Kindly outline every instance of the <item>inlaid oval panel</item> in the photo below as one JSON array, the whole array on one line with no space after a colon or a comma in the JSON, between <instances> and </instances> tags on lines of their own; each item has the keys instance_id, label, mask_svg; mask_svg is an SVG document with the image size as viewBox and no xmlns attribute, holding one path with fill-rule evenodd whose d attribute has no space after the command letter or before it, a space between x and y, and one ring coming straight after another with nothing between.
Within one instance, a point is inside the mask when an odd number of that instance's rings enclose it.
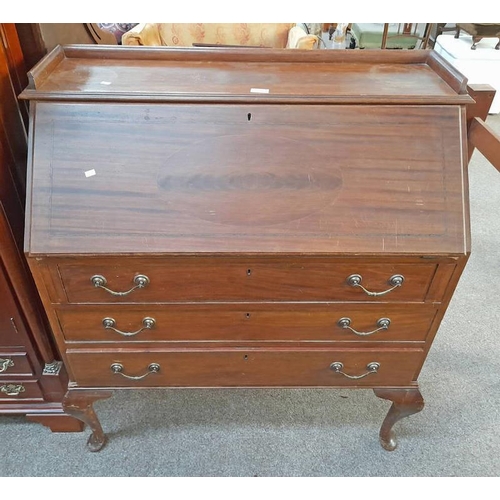
<instances>
[{"instance_id":1,"label":"inlaid oval panel","mask_svg":"<svg viewBox=\"0 0 500 500\"><path fill-rule=\"evenodd\" d=\"M257 132L252 132L247 135L224 135L202 141L183 149L166 159L157 179L160 194L170 208L207 221L233 225L268 225L284 223L303 218L333 203L342 188L342 177L340 169L334 165L334 159L301 141L267 135Z\"/></svg>"}]
</instances>

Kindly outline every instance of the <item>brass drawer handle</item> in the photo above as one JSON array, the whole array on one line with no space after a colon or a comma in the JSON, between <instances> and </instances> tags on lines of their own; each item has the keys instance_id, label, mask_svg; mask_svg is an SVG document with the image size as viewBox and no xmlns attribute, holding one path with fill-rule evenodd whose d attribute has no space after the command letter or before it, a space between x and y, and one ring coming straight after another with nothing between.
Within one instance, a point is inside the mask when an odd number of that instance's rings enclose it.
<instances>
[{"instance_id":1,"label":"brass drawer handle","mask_svg":"<svg viewBox=\"0 0 500 500\"><path fill-rule=\"evenodd\" d=\"M387 330L391 324L391 320L388 318L380 318L377 322L378 328L369 332L359 332L351 327L351 319L347 317L344 317L338 320L338 326L344 329L348 329L358 336L368 336L373 334L382 330Z\"/></svg>"},{"instance_id":2,"label":"brass drawer handle","mask_svg":"<svg viewBox=\"0 0 500 500\"><path fill-rule=\"evenodd\" d=\"M344 367L343 363L339 362L333 362L329 367L336 373L341 374L350 379L361 379L373 373L377 373L380 367L380 363L376 362L371 362L367 364L367 370L369 371L361 375L356 376L347 374L342 371L343 367Z\"/></svg>"},{"instance_id":3,"label":"brass drawer handle","mask_svg":"<svg viewBox=\"0 0 500 500\"><path fill-rule=\"evenodd\" d=\"M127 375L123 373L124 367L121 363L113 363L110 367L113 373L122 375L124 377L131 380L140 380L146 377L152 373L158 373L160 370L160 365L156 363L151 363L148 367L148 372L140 376L133 376Z\"/></svg>"},{"instance_id":4,"label":"brass drawer handle","mask_svg":"<svg viewBox=\"0 0 500 500\"><path fill-rule=\"evenodd\" d=\"M8 396L17 396L21 393L25 392L25 387L21 384L8 384L0 386L0 392L5 394Z\"/></svg>"},{"instance_id":5,"label":"brass drawer handle","mask_svg":"<svg viewBox=\"0 0 500 500\"><path fill-rule=\"evenodd\" d=\"M95 275L91 277L92 284L97 288L101 288L109 293L114 296L125 296L129 294L133 291L139 288L143 288L147 286L150 282L149 278L144 275L138 275L134 277L133 281L135 285L130 290L123 292L117 292L110 289L106 287L107 281L105 277L101 275Z\"/></svg>"},{"instance_id":6,"label":"brass drawer handle","mask_svg":"<svg viewBox=\"0 0 500 500\"><path fill-rule=\"evenodd\" d=\"M361 288L367 295L372 296L381 296L386 294L399 287L403 284L405 279L403 275L394 275L387 281L392 287L382 292L373 292L368 290L361 285L362 280L362 276L358 274L352 274L346 279L349 286Z\"/></svg>"},{"instance_id":7,"label":"brass drawer handle","mask_svg":"<svg viewBox=\"0 0 500 500\"><path fill-rule=\"evenodd\" d=\"M116 322L113 318L107 317L102 320L102 323L105 329L111 329L116 332L123 336L129 337L134 336L146 329L150 330L155 327L156 322L154 318L149 317L145 317L142 321L142 327L138 330L134 332L124 332L116 328Z\"/></svg>"},{"instance_id":8,"label":"brass drawer handle","mask_svg":"<svg viewBox=\"0 0 500 500\"><path fill-rule=\"evenodd\" d=\"M10 359L8 359L0 358L0 373L6 372L9 367L13 367L14 366L14 362Z\"/></svg>"}]
</instances>

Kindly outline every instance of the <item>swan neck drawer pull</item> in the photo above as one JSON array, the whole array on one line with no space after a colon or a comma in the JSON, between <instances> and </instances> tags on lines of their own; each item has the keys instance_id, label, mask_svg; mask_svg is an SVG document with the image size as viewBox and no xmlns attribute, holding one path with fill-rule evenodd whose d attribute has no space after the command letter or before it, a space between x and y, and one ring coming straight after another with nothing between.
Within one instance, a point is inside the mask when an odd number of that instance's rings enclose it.
<instances>
[{"instance_id":1,"label":"swan neck drawer pull","mask_svg":"<svg viewBox=\"0 0 500 500\"><path fill-rule=\"evenodd\" d=\"M25 387L21 384L8 384L0 386L0 393L4 393L8 396L17 396L21 393L25 392Z\"/></svg>"},{"instance_id":2,"label":"swan neck drawer pull","mask_svg":"<svg viewBox=\"0 0 500 500\"><path fill-rule=\"evenodd\" d=\"M0 373L6 372L9 367L13 367L14 366L14 362L10 359L8 359L0 358Z\"/></svg>"},{"instance_id":3,"label":"swan neck drawer pull","mask_svg":"<svg viewBox=\"0 0 500 500\"><path fill-rule=\"evenodd\" d=\"M342 374L347 378L356 380L361 379L373 373L377 373L380 367L380 363L376 362L372 362L368 363L366 367L368 371L364 374L355 376L356 375L349 375L342 371L343 367L344 367L343 363L339 362L333 362L329 367L336 373Z\"/></svg>"},{"instance_id":4,"label":"swan neck drawer pull","mask_svg":"<svg viewBox=\"0 0 500 500\"><path fill-rule=\"evenodd\" d=\"M351 327L351 319L347 317L342 317L344 318L339 319L338 324L341 328L350 330L355 334L359 336L368 336L373 334L382 330L388 330L388 329L392 321L388 318L380 318L377 322L377 329L367 332L359 332Z\"/></svg>"},{"instance_id":5,"label":"swan neck drawer pull","mask_svg":"<svg viewBox=\"0 0 500 500\"><path fill-rule=\"evenodd\" d=\"M347 282L349 286L361 288L368 296L382 296L403 285L405 279L403 275L393 275L388 281L389 285L392 287L382 292L373 292L368 290L361 284L362 280L362 276L358 274L352 274L347 278Z\"/></svg>"},{"instance_id":6,"label":"swan neck drawer pull","mask_svg":"<svg viewBox=\"0 0 500 500\"><path fill-rule=\"evenodd\" d=\"M144 275L136 275L133 280L134 286L127 291L121 292L117 292L110 289L106 287L107 281L105 277L101 275L94 275L90 279L95 288L101 288L109 293L114 296L125 296L129 294L134 290L146 287L150 282L149 278Z\"/></svg>"},{"instance_id":7,"label":"swan neck drawer pull","mask_svg":"<svg viewBox=\"0 0 500 500\"><path fill-rule=\"evenodd\" d=\"M118 374L128 379L133 380L140 380L144 378L153 373L158 373L160 370L160 365L156 363L149 364L148 368L148 372L142 375L138 376L131 376L123 373L124 368L123 364L119 363L113 363L110 367L113 373Z\"/></svg>"},{"instance_id":8,"label":"swan neck drawer pull","mask_svg":"<svg viewBox=\"0 0 500 500\"><path fill-rule=\"evenodd\" d=\"M116 328L116 322L114 318L107 317L102 320L102 324L105 329L110 329L118 333L123 336L129 337L134 336L138 334L144 330L150 330L155 327L156 322L154 318L149 317L145 317L142 321L142 327L136 331L132 332L124 332Z\"/></svg>"}]
</instances>

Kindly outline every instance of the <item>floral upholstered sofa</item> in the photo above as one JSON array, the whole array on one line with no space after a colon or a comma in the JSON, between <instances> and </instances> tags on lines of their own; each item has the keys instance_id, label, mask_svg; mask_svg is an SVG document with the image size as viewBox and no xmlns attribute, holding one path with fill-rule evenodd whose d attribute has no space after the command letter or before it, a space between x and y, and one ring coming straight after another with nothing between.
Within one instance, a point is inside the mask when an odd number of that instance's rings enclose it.
<instances>
[{"instance_id":1,"label":"floral upholstered sofa","mask_svg":"<svg viewBox=\"0 0 500 500\"><path fill-rule=\"evenodd\" d=\"M318 40L316 36L307 34L302 28L292 23L160 23L144 23L136 26L122 35L122 45L190 47L194 44L205 45L252 46L278 48L289 48L312 49L317 47Z\"/></svg>"}]
</instances>

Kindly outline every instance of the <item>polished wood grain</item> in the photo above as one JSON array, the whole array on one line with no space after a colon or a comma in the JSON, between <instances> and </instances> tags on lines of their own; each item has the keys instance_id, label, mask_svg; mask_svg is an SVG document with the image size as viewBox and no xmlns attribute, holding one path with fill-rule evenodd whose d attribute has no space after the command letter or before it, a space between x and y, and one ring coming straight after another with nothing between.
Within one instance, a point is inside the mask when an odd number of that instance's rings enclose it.
<instances>
[{"instance_id":1,"label":"polished wood grain","mask_svg":"<svg viewBox=\"0 0 500 500\"><path fill-rule=\"evenodd\" d=\"M15 24L11 23L0 23L0 36L5 54L7 63L10 69L10 78L15 96L19 95L28 83L27 72L28 67L26 66L20 42ZM28 103L24 102L18 102L17 106L22 116L24 128L27 129L28 123ZM14 126L18 125L13 123Z\"/></svg>"},{"instance_id":2,"label":"polished wood grain","mask_svg":"<svg viewBox=\"0 0 500 500\"><path fill-rule=\"evenodd\" d=\"M221 257L172 258L154 259L103 259L92 262L82 259L71 264L60 263L57 268L68 302L83 303L238 301L328 301L334 300L371 301L408 301L423 302L437 267L436 262L399 263L397 259L384 263L365 263L363 259L343 261L303 257L272 259L264 257L229 258ZM402 274L405 279L402 285L383 296L371 297L358 287L351 287L346 280L352 274L362 275L362 283L369 291L382 292L391 288L389 281L393 275ZM103 275L107 281L107 289L118 292L124 292L133 288L135 275L146 275L150 280L149 285L139 288L124 296L116 296L101 288L96 288L90 279L96 275Z\"/></svg>"},{"instance_id":3,"label":"polished wood grain","mask_svg":"<svg viewBox=\"0 0 500 500\"><path fill-rule=\"evenodd\" d=\"M471 102L467 94L460 95L450 84L449 71L441 64L440 76L427 63L429 55L418 53L398 54L375 51L346 54L341 51L313 51L262 49L235 49L122 47L120 52L97 46L56 47L56 49L30 74L32 85L20 97L39 100L64 99L124 100L165 102L169 101L234 102L250 100L254 102L281 102L291 98L296 102L340 103L359 102L361 96L367 101L385 102L449 104ZM251 93L252 88L270 89L268 94Z\"/></svg>"},{"instance_id":4,"label":"polished wood grain","mask_svg":"<svg viewBox=\"0 0 500 500\"><path fill-rule=\"evenodd\" d=\"M29 360L26 352L11 351L7 351L4 349L0 349L0 360L8 360L12 363L4 364L0 361L0 371L3 365L5 368L0 373L0 380L12 377L27 376L33 376L34 372L33 368Z\"/></svg>"},{"instance_id":5,"label":"polished wood grain","mask_svg":"<svg viewBox=\"0 0 500 500\"><path fill-rule=\"evenodd\" d=\"M10 348L18 348L20 352L25 342L26 334L25 326L11 290L10 285L4 273L4 268L0 261L0 291L0 299L2 306L0 317L0 346L6 346Z\"/></svg>"},{"instance_id":6,"label":"polished wood grain","mask_svg":"<svg viewBox=\"0 0 500 500\"><path fill-rule=\"evenodd\" d=\"M381 444L393 450L392 427L398 420L423 408L417 379L470 253L467 163L467 105L472 104L463 76L431 51L327 51L205 50L140 50L60 46L30 73L30 86L22 96L32 100L29 165L31 186L27 209L26 253L71 381L65 409L92 427L91 449L99 449L106 439L92 407L93 401L110 390L155 387L319 387L374 388L377 395L395 402L381 428ZM387 290L392 275L404 275L403 285L379 297L347 284L350 274L361 274L363 286L374 293ZM148 276L149 284L118 297L92 283L91 276L104 275L108 289L126 293L140 274ZM346 316L360 333L376 329L379 318L390 317L390 328L362 337L337 323ZM103 326L103 318L114 318L113 326L126 333L140 332L130 338ZM141 330L144 318L155 318L154 327ZM269 88L268 95L249 92L255 88Z\"/></svg>"},{"instance_id":7,"label":"polished wood grain","mask_svg":"<svg viewBox=\"0 0 500 500\"><path fill-rule=\"evenodd\" d=\"M0 379L0 403L14 403L24 401L43 401L44 399L42 391L38 382L33 380L26 380L14 377L7 379ZM17 386L20 385L25 389L17 394L10 394L1 389L11 386Z\"/></svg>"},{"instance_id":8,"label":"polished wood grain","mask_svg":"<svg viewBox=\"0 0 500 500\"><path fill-rule=\"evenodd\" d=\"M486 120L492 103L494 99L496 92L495 88L487 84L469 84L467 87L468 94L473 98L475 102L467 105L467 123L469 128L473 118L477 117Z\"/></svg>"},{"instance_id":9,"label":"polished wood grain","mask_svg":"<svg viewBox=\"0 0 500 500\"><path fill-rule=\"evenodd\" d=\"M0 163L8 163L8 169L13 181L19 197L24 203L26 182L26 146L27 142L26 123L22 120L27 118L27 108L25 103L20 104L16 96L25 84L25 74L26 70L23 66L23 62L20 58L20 51L19 42L12 29L12 25L0 23L0 145ZM21 80L24 75L24 81ZM7 167L6 164L2 169Z\"/></svg>"},{"instance_id":10,"label":"polished wood grain","mask_svg":"<svg viewBox=\"0 0 500 500\"><path fill-rule=\"evenodd\" d=\"M423 342L437 309L433 304L418 305L329 303L317 304L250 303L242 305L233 304L209 305L159 305L152 304L119 306L99 305L61 307L56 311L66 342L95 342L110 343L159 342L163 341L179 343L200 341L213 342L222 341L238 343L245 342L289 342L293 341L312 342L363 342L404 341ZM103 326L104 318L113 318L116 322L115 328L126 333L132 333L143 328L143 318L153 318L156 322L152 329L144 329L134 336L124 336ZM351 319L351 327L362 334L379 328L377 321L382 318L390 318L390 326L371 335L359 336L338 324L339 320L346 317Z\"/></svg>"},{"instance_id":11,"label":"polished wood grain","mask_svg":"<svg viewBox=\"0 0 500 500\"><path fill-rule=\"evenodd\" d=\"M479 150L494 167L500 172L500 136L486 123L482 119L475 117L472 122L469 131L469 140L472 145Z\"/></svg>"},{"instance_id":12,"label":"polished wood grain","mask_svg":"<svg viewBox=\"0 0 500 500\"><path fill-rule=\"evenodd\" d=\"M382 447L388 451L396 450L397 444L394 433L392 429L395 423L406 417L419 412L424 408L424 401L419 389L415 387L410 389L393 389L375 388L374 391L378 398L387 399L393 402L383 423L380 432L380 440Z\"/></svg>"},{"instance_id":13,"label":"polished wood grain","mask_svg":"<svg viewBox=\"0 0 500 500\"><path fill-rule=\"evenodd\" d=\"M0 334L0 340L1 344L22 346L27 345L34 348L31 352L31 357L45 363L49 363L54 360L54 345L47 328L46 318L41 307L40 300L29 272L27 264L13 236L13 228L10 224L2 205L0 205L0 295L3 306L0 322L1 327Z\"/></svg>"},{"instance_id":14,"label":"polished wood grain","mask_svg":"<svg viewBox=\"0 0 500 500\"><path fill-rule=\"evenodd\" d=\"M0 304L0 359L12 361L0 375L0 386L11 385L22 385L25 390L17 395L9 395L0 390L0 414L21 414L42 413L49 418L56 415L66 419L66 427L74 420L62 411L62 398L67 388L68 376L63 367L58 374L50 375L44 373L44 368L60 357L56 350L39 297L23 254L24 208L26 185L27 135L27 102L18 102L17 95L26 84L26 67L14 24L0 23ZM53 425L55 431L59 426Z\"/></svg>"},{"instance_id":15,"label":"polished wood grain","mask_svg":"<svg viewBox=\"0 0 500 500\"><path fill-rule=\"evenodd\" d=\"M22 50L26 68L32 68L46 55L47 51L41 32L40 23L16 23L15 26Z\"/></svg>"},{"instance_id":16,"label":"polished wood grain","mask_svg":"<svg viewBox=\"0 0 500 500\"><path fill-rule=\"evenodd\" d=\"M456 92L461 95L468 94L471 103L473 96L469 94L467 86L467 78L447 60L442 57L437 51L428 51L428 57L426 61L429 67L438 75Z\"/></svg>"},{"instance_id":17,"label":"polished wood grain","mask_svg":"<svg viewBox=\"0 0 500 500\"><path fill-rule=\"evenodd\" d=\"M423 353L422 349L414 348L357 349L327 348L315 349L257 348L237 349L159 350L145 349L136 351L123 349L107 351L103 349L99 351L67 350L67 356L75 375L75 384L85 387L253 387L262 386L293 387L394 386L404 386L412 383L415 370ZM372 362L380 363L380 370L360 379L353 380L333 371L329 366L336 361L344 363L344 370L348 375L359 376L367 372L367 365ZM123 373L130 376L141 376L147 373L150 363L158 363L161 370L157 373L151 373L140 380L131 380L110 370L113 363L122 363Z\"/></svg>"},{"instance_id":18,"label":"polished wood grain","mask_svg":"<svg viewBox=\"0 0 500 500\"><path fill-rule=\"evenodd\" d=\"M104 433L94 410L93 405L95 401L109 398L112 394L108 391L89 390L81 391L73 391L67 392L63 400L63 409L69 415L89 426L92 432L87 442L87 447L90 451L95 452L101 450L106 443L107 439Z\"/></svg>"},{"instance_id":19,"label":"polished wood grain","mask_svg":"<svg viewBox=\"0 0 500 500\"><path fill-rule=\"evenodd\" d=\"M51 413L53 414L34 413L26 415L27 420L39 423L49 428L53 432L82 432L84 428L84 424L82 421L63 413L59 414Z\"/></svg>"},{"instance_id":20,"label":"polished wood grain","mask_svg":"<svg viewBox=\"0 0 500 500\"><path fill-rule=\"evenodd\" d=\"M437 335L440 325L447 311L448 306L459 283L459 281L470 257L470 249L468 254L460 259L459 260L456 266L454 266L443 297L442 298L442 302L435 317L427 336L425 346L424 348L425 354L421 359L416 378L420 375L421 369L423 368L425 360L431 349L436 335Z\"/></svg>"},{"instance_id":21,"label":"polished wood grain","mask_svg":"<svg viewBox=\"0 0 500 500\"><path fill-rule=\"evenodd\" d=\"M475 118L479 118L484 121L486 120L492 103L496 93L496 89L491 86L486 84L470 84L467 88L469 94L475 101L475 103L467 105L467 128L469 133L471 130L471 126ZM471 138L468 132L468 163L470 160L475 148L474 144L472 144L470 140Z\"/></svg>"},{"instance_id":22,"label":"polished wood grain","mask_svg":"<svg viewBox=\"0 0 500 500\"><path fill-rule=\"evenodd\" d=\"M37 103L33 152L32 196L30 209L31 238L26 249L30 254L183 253L344 253L461 254L464 250L464 210L461 144L464 140L458 107L410 107L404 110L390 106L336 107L335 119L321 107L253 106L130 105L62 104Z\"/></svg>"}]
</instances>

